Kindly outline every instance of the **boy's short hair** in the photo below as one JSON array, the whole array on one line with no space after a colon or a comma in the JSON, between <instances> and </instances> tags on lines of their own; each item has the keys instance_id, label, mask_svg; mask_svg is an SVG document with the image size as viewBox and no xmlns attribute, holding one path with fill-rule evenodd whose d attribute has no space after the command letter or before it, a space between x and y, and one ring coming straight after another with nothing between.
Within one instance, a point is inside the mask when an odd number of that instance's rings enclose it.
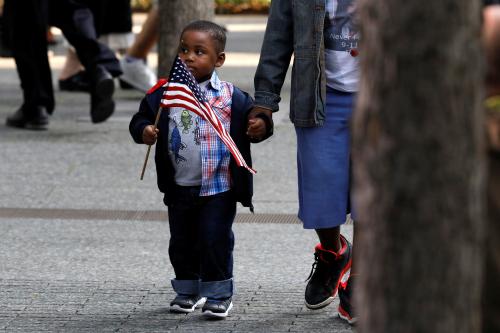
<instances>
[{"instance_id":1,"label":"boy's short hair","mask_svg":"<svg viewBox=\"0 0 500 333\"><path fill-rule=\"evenodd\" d=\"M219 25L213 22L204 20L198 20L190 23L183 28L181 35L186 31L200 31L208 33L212 37L215 42L216 49L217 53L223 52L225 48L226 40L226 29Z\"/></svg>"}]
</instances>

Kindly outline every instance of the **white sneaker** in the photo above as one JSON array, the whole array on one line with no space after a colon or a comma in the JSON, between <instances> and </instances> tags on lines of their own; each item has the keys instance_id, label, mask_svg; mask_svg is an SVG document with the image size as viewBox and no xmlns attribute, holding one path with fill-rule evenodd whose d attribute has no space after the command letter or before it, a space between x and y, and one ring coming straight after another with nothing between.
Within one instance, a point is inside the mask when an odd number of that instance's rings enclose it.
<instances>
[{"instance_id":1,"label":"white sneaker","mask_svg":"<svg viewBox=\"0 0 500 333\"><path fill-rule=\"evenodd\" d=\"M142 61L138 60L138 61L127 62L124 58L120 59L120 63L123 73L119 78L121 80L132 86L132 87L145 93L153 86L157 83L157 77L153 71Z\"/></svg>"}]
</instances>

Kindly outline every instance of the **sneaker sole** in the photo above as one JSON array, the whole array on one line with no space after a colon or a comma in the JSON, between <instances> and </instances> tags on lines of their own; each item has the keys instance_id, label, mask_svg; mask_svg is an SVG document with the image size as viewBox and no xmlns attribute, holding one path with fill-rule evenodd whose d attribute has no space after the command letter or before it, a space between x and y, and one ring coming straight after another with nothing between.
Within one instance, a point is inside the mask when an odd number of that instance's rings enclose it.
<instances>
[{"instance_id":1,"label":"sneaker sole","mask_svg":"<svg viewBox=\"0 0 500 333\"><path fill-rule=\"evenodd\" d=\"M338 308L338 314L339 318L340 318L346 321L351 325L355 324L357 320L357 318L356 317L352 318L340 305Z\"/></svg>"},{"instance_id":2,"label":"sneaker sole","mask_svg":"<svg viewBox=\"0 0 500 333\"><path fill-rule=\"evenodd\" d=\"M305 301L305 305L308 309L315 310L321 309L327 306L332 303L335 298L337 294L337 290L336 293L332 296L328 298L322 302L317 304L310 304L306 302Z\"/></svg>"},{"instance_id":3,"label":"sneaker sole","mask_svg":"<svg viewBox=\"0 0 500 333\"><path fill-rule=\"evenodd\" d=\"M205 303L206 299L207 298L203 297L196 303L195 303L193 307L189 308L183 308L176 304L170 306L170 312L177 313L192 313L195 309L200 307Z\"/></svg>"},{"instance_id":4,"label":"sneaker sole","mask_svg":"<svg viewBox=\"0 0 500 333\"><path fill-rule=\"evenodd\" d=\"M316 304L309 304L306 300L305 302L305 306L309 309L314 310L318 310L323 308L327 306L334 300L338 293L338 289L340 284L341 284L344 279L347 280L347 279L346 275L350 273L350 271L352 264L352 258L350 258L348 262L344 268L341 272L339 276L339 278L336 284L336 287L333 295L321 302Z\"/></svg>"},{"instance_id":5,"label":"sneaker sole","mask_svg":"<svg viewBox=\"0 0 500 333\"><path fill-rule=\"evenodd\" d=\"M203 313L202 313L205 317L212 318L223 318L227 317L229 313L233 306L233 303L231 302L226 312L222 313L213 312L209 310L203 311Z\"/></svg>"}]
</instances>

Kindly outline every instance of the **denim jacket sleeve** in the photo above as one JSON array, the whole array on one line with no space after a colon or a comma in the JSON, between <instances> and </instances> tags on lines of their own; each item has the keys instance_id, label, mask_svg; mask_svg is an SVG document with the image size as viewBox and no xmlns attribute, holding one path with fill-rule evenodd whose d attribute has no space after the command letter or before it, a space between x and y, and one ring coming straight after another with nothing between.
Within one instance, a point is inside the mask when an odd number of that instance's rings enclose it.
<instances>
[{"instance_id":1,"label":"denim jacket sleeve","mask_svg":"<svg viewBox=\"0 0 500 333\"><path fill-rule=\"evenodd\" d=\"M272 110L273 112L278 111L278 103L281 101L280 94L293 52L293 31L292 4L292 0L272 0L268 21L260 56L259 62L254 79L255 95L255 106L261 106Z\"/></svg>"}]
</instances>

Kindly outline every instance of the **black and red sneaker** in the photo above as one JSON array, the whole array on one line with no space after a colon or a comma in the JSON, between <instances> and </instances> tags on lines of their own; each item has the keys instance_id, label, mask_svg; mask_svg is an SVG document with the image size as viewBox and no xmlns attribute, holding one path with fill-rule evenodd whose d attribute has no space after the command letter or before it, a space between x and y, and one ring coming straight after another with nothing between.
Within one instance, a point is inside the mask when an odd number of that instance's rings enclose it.
<instances>
[{"instance_id":1,"label":"black and red sneaker","mask_svg":"<svg viewBox=\"0 0 500 333\"><path fill-rule=\"evenodd\" d=\"M342 282L339 286L338 293L340 302L338 308L338 316L352 325L357 321L357 319L352 302L352 296L353 280L355 280L355 276L352 275L348 277L347 282Z\"/></svg>"},{"instance_id":2,"label":"black and red sneaker","mask_svg":"<svg viewBox=\"0 0 500 333\"><path fill-rule=\"evenodd\" d=\"M305 303L306 307L313 310L320 309L330 304L334 299L337 294L339 284L342 278L350 269L352 261L351 257L352 247L348 240L341 235L341 249L337 252L326 250L319 243L315 248L315 261L312 266L311 272L308 278L308 283L305 292Z\"/></svg>"}]
</instances>

